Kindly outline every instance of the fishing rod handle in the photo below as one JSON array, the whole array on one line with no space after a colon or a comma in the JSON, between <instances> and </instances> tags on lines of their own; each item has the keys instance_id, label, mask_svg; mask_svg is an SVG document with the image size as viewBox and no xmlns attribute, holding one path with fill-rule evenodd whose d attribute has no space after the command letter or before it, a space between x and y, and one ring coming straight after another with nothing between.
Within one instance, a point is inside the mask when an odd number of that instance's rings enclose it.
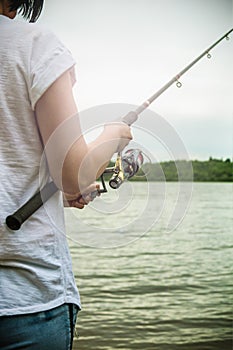
<instances>
[{"instance_id":1,"label":"fishing rod handle","mask_svg":"<svg viewBox=\"0 0 233 350\"><path fill-rule=\"evenodd\" d=\"M21 225L35 212L56 192L58 191L58 189L54 183L50 182L45 185L42 189L42 190L38 192L31 198L21 207L15 212L11 215L9 215L6 219L6 224L10 229L15 231L20 229Z\"/></svg>"}]
</instances>

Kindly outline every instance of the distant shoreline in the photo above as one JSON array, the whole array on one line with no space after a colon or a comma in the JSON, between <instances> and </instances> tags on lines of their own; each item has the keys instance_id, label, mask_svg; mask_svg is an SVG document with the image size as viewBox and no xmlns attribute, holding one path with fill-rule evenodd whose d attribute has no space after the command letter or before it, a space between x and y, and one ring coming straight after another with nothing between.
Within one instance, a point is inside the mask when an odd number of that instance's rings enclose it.
<instances>
[{"instance_id":1,"label":"distant shoreline","mask_svg":"<svg viewBox=\"0 0 233 350\"><path fill-rule=\"evenodd\" d=\"M217 159L210 157L208 161L192 160L188 161L184 160L168 161L157 163L145 163L135 176L130 179L130 181L162 181L173 182L180 181L209 182L233 182L233 163L230 158L224 159ZM112 176L105 175L106 180ZM114 166L114 163L110 162L110 166Z\"/></svg>"},{"instance_id":2,"label":"distant shoreline","mask_svg":"<svg viewBox=\"0 0 233 350\"><path fill-rule=\"evenodd\" d=\"M224 159L217 159L210 157L208 161L191 160L189 161L183 160L169 161L157 163L145 164L142 169L140 169L136 176L131 179L133 181L183 181L208 182L233 182L233 163L230 158ZM141 178L139 177L142 176L144 172L147 175Z\"/></svg>"}]
</instances>

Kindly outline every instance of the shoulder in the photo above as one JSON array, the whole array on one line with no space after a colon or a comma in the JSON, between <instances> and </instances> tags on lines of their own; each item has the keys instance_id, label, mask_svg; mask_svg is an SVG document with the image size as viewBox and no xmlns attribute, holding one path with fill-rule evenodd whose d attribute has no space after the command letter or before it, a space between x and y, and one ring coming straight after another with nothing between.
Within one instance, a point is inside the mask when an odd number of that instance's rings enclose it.
<instances>
[{"instance_id":1,"label":"shoulder","mask_svg":"<svg viewBox=\"0 0 233 350\"><path fill-rule=\"evenodd\" d=\"M65 46L55 34L50 29L45 26L35 23L29 23L23 20L17 19L11 20L4 16L1 16L0 21L0 25L1 29L0 34L1 47L5 50L11 50L15 55L24 57L33 54L34 51L40 51L38 52L44 51L44 53L50 51L59 47L65 48Z\"/></svg>"},{"instance_id":2,"label":"shoulder","mask_svg":"<svg viewBox=\"0 0 233 350\"><path fill-rule=\"evenodd\" d=\"M41 62L49 60L50 58L59 56L65 52L66 54L70 54L69 50L64 44L57 36L54 32L45 26L35 23L20 22L18 21L15 25L14 31L18 31L18 35L17 45L19 52L22 51L27 54L30 58L31 63L35 68Z\"/></svg>"},{"instance_id":3,"label":"shoulder","mask_svg":"<svg viewBox=\"0 0 233 350\"><path fill-rule=\"evenodd\" d=\"M56 42L58 44L62 44L58 37L57 37L53 31L46 27L38 24L36 23L24 23L23 30L23 31L32 42L36 44L37 43L43 42L45 43L50 42L51 44L54 42Z\"/></svg>"},{"instance_id":4,"label":"shoulder","mask_svg":"<svg viewBox=\"0 0 233 350\"><path fill-rule=\"evenodd\" d=\"M35 23L29 23L22 20L17 19L6 21L8 37L12 39L12 42L17 42L21 45L16 46L26 47L28 48L39 45L40 46L48 46L48 44L55 46L63 45L57 36L50 29L45 26Z\"/></svg>"}]
</instances>

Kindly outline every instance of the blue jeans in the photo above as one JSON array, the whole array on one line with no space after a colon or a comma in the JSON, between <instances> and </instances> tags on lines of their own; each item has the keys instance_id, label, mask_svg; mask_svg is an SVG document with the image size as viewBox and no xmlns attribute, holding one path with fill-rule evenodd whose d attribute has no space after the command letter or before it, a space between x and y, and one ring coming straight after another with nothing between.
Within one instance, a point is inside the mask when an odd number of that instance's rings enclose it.
<instances>
[{"instance_id":1,"label":"blue jeans","mask_svg":"<svg viewBox=\"0 0 233 350\"><path fill-rule=\"evenodd\" d=\"M65 304L50 310L31 314L12 316L6 316L0 317L0 349L3 350L48 350L68 350L72 349L72 346L75 324L78 311L77 307L71 304Z\"/></svg>"}]
</instances>

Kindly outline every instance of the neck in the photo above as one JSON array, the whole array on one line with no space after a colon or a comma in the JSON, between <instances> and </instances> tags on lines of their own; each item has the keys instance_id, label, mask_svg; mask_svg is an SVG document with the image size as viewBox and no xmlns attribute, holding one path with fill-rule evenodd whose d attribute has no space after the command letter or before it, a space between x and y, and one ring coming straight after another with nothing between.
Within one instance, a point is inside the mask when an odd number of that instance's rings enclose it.
<instances>
[{"instance_id":1,"label":"neck","mask_svg":"<svg viewBox=\"0 0 233 350\"><path fill-rule=\"evenodd\" d=\"M0 0L0 15L3 15L11 19L13 19L16 15L17 11L10 11L8 4L6 0L2 0L2 1Z\"/></svg>"}]
</instances>

